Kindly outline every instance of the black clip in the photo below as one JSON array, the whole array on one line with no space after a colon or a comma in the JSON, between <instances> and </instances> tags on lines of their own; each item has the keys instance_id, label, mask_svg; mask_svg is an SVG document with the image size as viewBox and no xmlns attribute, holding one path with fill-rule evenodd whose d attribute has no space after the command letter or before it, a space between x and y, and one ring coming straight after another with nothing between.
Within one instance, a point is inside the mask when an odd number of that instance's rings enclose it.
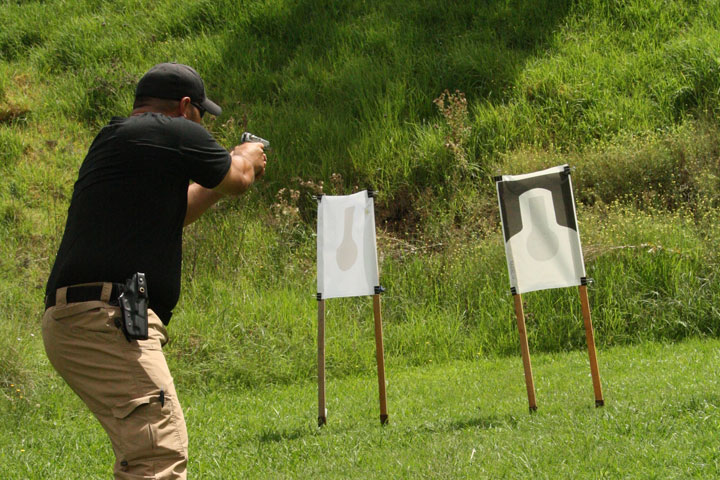
<instances>
[{"instance_id":1,"label":"black clip","mask_svg":"<svg viewBox=\"0 0 720 480\"><path fill-rule=\"evenodd\" d=\"M502 176L500 175L496 176L494 176L493 179L496 183L499 182L503 181Z\"/></svg>"},{"instance_id":2,"label":"black clip","mask_svg":"<svg viewBox=\"0 0 720 480\"><path fill-rule=\"evenodd\" d=\"M564 175L570 176L572 168L568 165L565 165L563 172Z\"/></svg>"},{"instance_id":3,"label":"black clip","mask_svg":"<svg viewBox=\"0 0 720 480\"><path fill-rule=\"evenodd\" d=\"M384 292L385 292L385 288L381 286L375 286L374 289L374 293L376 294L380 294Z\"/></svg>"},{"instance_id":4,"label":"black clip","mask_svg":"<svg viewBox=\"0 0 720 480\"><path fill-rule=\"evenodd\" d=\"M321 301L322 299L322 293L317 293L316 296L317 301Z\"/></svg>"},{"instance_id":5,"label":"black clip","mask_svg":"<svg viewBox=\"0 0 720 480\"><path fill-rule=\"evenodd\" d=\"M317 195L313 195L312 198L313 198L319 203L321 202L322 198L324 195L325 194L321 193Z\"/></svg>"},{"instance_id":6,"label":"black clip","mask_svg":"<svg viewBox=\"0 0 720 480\"><path fill-rule=\"evenodd\" d=\"M595 282L594 281L592 278L585 277L581 277L580 279L581 285L585 285L586 286L591 284Z\"/></svg>"},{"instance_id":7,"label":"black clip","mask_svg":"<svg viewBox=\"0 0 720 480\"><path fill-rule=\"evenodd\" d=\"M375 198L376 194L377 193L373 190L369 189L367 191L367 197L370 198Z\"/></svg>"},{"instance_id":8,"label":"black clip","mask_svg":"<svg viewBox=\"0 0 720 480\"><path fill-rule=\"evenodd\" d=\"M517 289L515 287L511 287L511 294L513 295L517 295Z\"/></svg>"}]
</instances>

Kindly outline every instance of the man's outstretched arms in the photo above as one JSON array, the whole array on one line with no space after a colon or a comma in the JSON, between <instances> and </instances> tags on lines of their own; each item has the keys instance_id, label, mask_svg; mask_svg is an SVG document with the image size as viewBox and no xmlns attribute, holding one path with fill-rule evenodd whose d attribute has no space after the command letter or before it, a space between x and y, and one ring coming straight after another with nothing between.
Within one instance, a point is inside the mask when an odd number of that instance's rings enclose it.
<instances>
[{"instance_id":1,"label":"man's outstretched arms","mask_svg":"<svg viewBox=\"0 0 720 480\"><path fill-rule=\"evenodd\" d=\"M184 226L188 225L196 220L209 208L216 203L225 195L239 195L245 192L256 180L265 174L266 159L262 143L245 143L235 147L230 151L231 163L229 170L221 182L211 190L195 183L188 186L188 203Z\"/></svg>"}]
</instances>

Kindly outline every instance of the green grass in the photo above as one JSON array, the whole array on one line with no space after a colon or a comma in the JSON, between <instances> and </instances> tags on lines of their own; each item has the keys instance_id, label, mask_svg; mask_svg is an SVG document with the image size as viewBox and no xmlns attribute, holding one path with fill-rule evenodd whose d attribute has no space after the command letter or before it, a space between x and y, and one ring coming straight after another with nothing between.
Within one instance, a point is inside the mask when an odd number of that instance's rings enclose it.
<instances>
[{"instance_id":1,"label":"green grass","mask_svg":"<svg viewBox=\"0 0 720 480\"><path fill-rule=\"evenodd\" d=\"M306 381L315 369L308 353L314 337L314 202L310 197L324 181L324 192L343 193L370 185L380 189L377 208L388 357L407 367L512 352L515 348L507 281L491 174L525 172L568 162L576 168L573 175L589 275L596 280L591 297L600 346L662 339L718 335L717 271L720 128L717 121L718 95L715 54L720 10L711 2L582 2L424 2L342 5L327 1L267 1L237 9L232 2L145 2L4 2L0 11L0 267L0 308L12 334L0 340L2 383L21 377L31 381L44 355L36 339L44 285L58 245L77 168L96 129L112 115L127 113L135 80L154 62L178 59L195 65L227 113L207 125L223 141L230 143L246 128L270 138L274 146L267 179L245 199L226 201L186 232L182 299L173 322L175 342L168 353L194 382L257 385ZM574 291L532 293L526 298L531 340L545 352L581 348L584 338L573 328L580 315ZM341 299L329 305L330 358L337 372L353 376L369 365L372 345L363 341L371 327L367 302ZM447 90L445 111L433 102ZM140 18L127 16L138 9L146 13ZM268 357L275 369L261 370Z\"/></svg>"},{"instance_id":2,"label":"green grass","mask_svg":"<svg viewBox=\"0 0 720 480\"><path fill-rule=\"evenodd\" d=\"M214 261L192 260L184 286L184 296L170 327L174 340L167 353L180 365L176 376L194 379L200 385L287 383L306 380L314 375L315 320L316 316L314 254L303 242L295 251L292 264L281 261L291 254L278 254L288 246L268 236L263 243L254 237L263 231L254 219L246 218L237 246L228 234L221 211L200 223L197 231L210 232L198 238L193 229L188 256L222 252ZM699 226L682 214L645 213L633 207L585 208L580 214L589 233L583 233L588 276L596 280L590 289L590 302L599 345L606 346L652 340L670 340L696 336L718 335L716 244L704 226L718 223L708 217ZM439 253L404 250L398 246L381 248L381 282L387 289L382 299L386 356L397 365L416 366L516 352L513 307L499 232L478 243L449 245ZM328 359L337 374L353 375L368 369L374 360L372 303L369 298L332 299L327 302ZM530 340L539 350L548 352L584 348L579 298L575 288L529 293L524 296ZM264 245L254 251L260 262L248 261L244 244ZM201 270L203 265L212 266L212 271Z\"/></svg>"},{"instance_id":3,"label":"green grass","mask_svg":"<svg viewBox=\"0 0 720 480\"><path fill-rule=\"evenodd\" d=\"M716 340L691 341L675 344L649 343L598 351L606 406L595 408L586 352L532 355L539 411L529 414L520 355L415 368L387 365L389 425L380 426L377 396L377 381L371 368L355 378L338 379L329 371L327 390L328 425L317 429L317 386L312 382L260 388L185 389L181 382L179 388L189 427L191 446L190 473L197 478L527 478L715 478L720 472L720 458L716 440L720 430L720 401L716 371L720 343ZM114 458L102 430L69 389L54 378L26 398L8 388L0 410L0 422L10 427L0 440L0 475L5 479L106 478Z\"/></svg>"},{"instance_id":4,"label":"green grass","mask_svg":"<svg viewBox=\"0 0 720 480\"><path fill-rule=\"evenodd\" d=\"M267 178L242 199L224 201L185 232L182 298L175 312L166 353L187 408L195 452L192 468L210 479L236 470L241 477L350 477L509 478L533 474L542 478L711 478L717 474L717 397L711 369L720 328L720 161L720 7L711 0L469 1L442 0L343 2L324 0L225 0L13 1L0 1L0 327L0 431L1 478L34 478L106 476L109 454L102 432L49 369L38 331L44 286L60 240L77 169L97 129L112 116L129 113L135 81L154 63L177 60L195 66L225 113L206 126L230 147L245 129L270 139L273 145ZM528 293L524 299L541 409L534 417L525 414L516 334L492 175L522 173L570 163L588 276L594 279L589 294L609 406L593 410L578 294L572 289ZM320 432L314 428L315 324L315 193L342 194L369 187L379 190L376 206L386 352L392 425L381 430L376 419L372 312L369 298L328 300L327 321L330 425Z\"/></svg>"}]
</instances>

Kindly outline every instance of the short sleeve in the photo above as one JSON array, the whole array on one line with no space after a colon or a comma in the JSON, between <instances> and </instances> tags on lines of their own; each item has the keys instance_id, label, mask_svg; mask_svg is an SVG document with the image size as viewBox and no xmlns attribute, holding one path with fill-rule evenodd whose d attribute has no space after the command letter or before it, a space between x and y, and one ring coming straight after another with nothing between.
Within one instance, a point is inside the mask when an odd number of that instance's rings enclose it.
<instances>
[{"instance_id":1,"label":"short sleeve","mask_svg":"<svg viewBox=\"0 0 720 480\"><path fill-rule=\"evenodd\" d=\"M191 180L207 188L214 188L221 182L229 170L231 163L230 153L218 143L208 131L200 125L190 121L185 120L180 145L180 152Z\"/></svg>"}]
</instances>

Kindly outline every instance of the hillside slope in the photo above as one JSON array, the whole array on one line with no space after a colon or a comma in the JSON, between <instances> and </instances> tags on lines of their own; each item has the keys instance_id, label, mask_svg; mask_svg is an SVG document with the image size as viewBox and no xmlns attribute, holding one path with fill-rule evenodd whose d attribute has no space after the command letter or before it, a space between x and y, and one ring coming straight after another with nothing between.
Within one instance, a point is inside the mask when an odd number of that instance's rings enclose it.
<instances>
[{"instance_id":1,"label":"hillside slope","mask_svg":"<svg viewBox=\"0 0 720 480\"><path fill-rule=\"evenodd\" d=\"M311 377L314 370L314 192L343 193L369 187L379 190L378 220L388 356L408 366L518 351L491 175L523 172L563 163L571 163L589 275L597 279L591 293L599 345L718 334L718 235L720 55L720 9L714 1L453 1L441 0L337 2L326 0L211 1L4 1L0 7L0 310L7 335L0 338L0 384L41 381L48 371L37 333L43 289L62 232L76 171L97 129L113 115L128 114L136 80L157 61L181 61L195 66L226 113L206 125L229 147L246 129L270 139L274 148L266 181L243 199L226 201L186 232L183 295L175 316L169 356L186 382L283 383ZM532 348L547 351L581 348L584 343L575 292L551 291L528 296L528 326ZM340 300L329 311L329 358L337 375L359 372L373 362L369 311L361 300Z\"/></svg>"}]
</instances>

